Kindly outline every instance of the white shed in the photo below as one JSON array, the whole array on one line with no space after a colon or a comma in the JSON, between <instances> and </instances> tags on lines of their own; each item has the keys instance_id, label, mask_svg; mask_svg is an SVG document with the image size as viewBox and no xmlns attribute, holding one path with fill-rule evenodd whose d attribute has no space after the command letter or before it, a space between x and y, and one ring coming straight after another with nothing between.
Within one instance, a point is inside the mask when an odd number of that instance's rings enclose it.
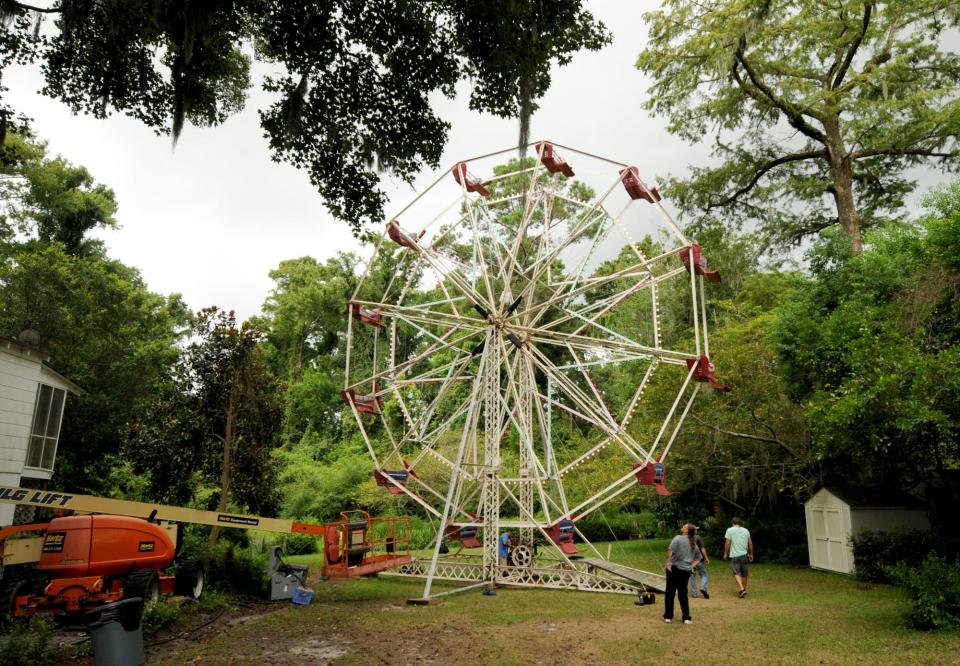
<instances>
[{"instance_id":1,"label":"white shed","mask_svg":"<svg viewBox=\"0 0 960 666\"><path fill-rule=\"evenodd\" d=\"M75 384L45 365L48 355L33 346L11 338L0 337L0 486L20 486L22 479L50 480L54 469L61 422L67 393L78 394L82 391ZM15 504L0 505L0 526L13 524Z\"/></svg>"},{"instance_id":2,"label":"white shed","mask_svg":"<svg viewBox=\"0 0 960 666\"><path fill-rule=\"evenodd\" d=\"M854 572L854 559L851 538L862 530L881 531L891 531L899 529L911 529L928 530L930 526L927 508L922 502L913 496L886 489L882 490L858 489L846 487L824 487L814 494L805 504L805 513L810 566L814 568L849 574Z\"/></svg>"}]
</instances>

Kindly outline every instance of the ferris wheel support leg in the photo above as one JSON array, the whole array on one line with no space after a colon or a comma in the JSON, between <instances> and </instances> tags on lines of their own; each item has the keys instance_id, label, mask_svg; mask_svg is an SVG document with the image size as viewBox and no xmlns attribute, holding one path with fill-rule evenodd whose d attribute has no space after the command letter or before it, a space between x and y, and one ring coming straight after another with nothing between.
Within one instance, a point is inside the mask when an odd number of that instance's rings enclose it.
<instances>
[{"instance_id":1,"label":"ferris wheel support leg","mask_svg":"<svg viewBox=\"0 0 960 666\"><path fill-rule=\"evenodd\" d=\"M442 536L449 518L453 496L457 487L466 444L472 433L476 433L476 421L479 390L483 383L484 369L486 358L484 355L481 360L472 390L471 402L463 432L461 437L457 455L452 473L442 514L440 518L438 533L423 593L423 599L429 599L431 586L435 575L442 542ZM489 330L486 335L489 339Z\"/></svg>"},{"instance_id":2,"label":"ferris wheel support leg","mask_svg":"<svg viewBox=\"0 0 960 666\"><path fill-rule=\"evenodd\" d=\"M607 559L600 552L585 536L579 528L574 525L574 531L585 544L601 559Z\"/></svg>"},{"instance_id":3,"label":"ferris wheel support leg","mask_svg":"<svg viewBox=\"0 0 960 666\"><path fill-rule=\"evenodd\" d=\"M499 545L499 515L501 502L499 477L500 455L499 447L500 441L501 417L500 392L502 356L502 348L495 336L492 328L488 328L487 338L483 356L485 367L478 374L483 383L483 401L484 417L482 482L483 486L480 505L484 522L483 543L483 578L492 583L496 581L499 569L498 549Z\"/></svg>"}]
</instances>

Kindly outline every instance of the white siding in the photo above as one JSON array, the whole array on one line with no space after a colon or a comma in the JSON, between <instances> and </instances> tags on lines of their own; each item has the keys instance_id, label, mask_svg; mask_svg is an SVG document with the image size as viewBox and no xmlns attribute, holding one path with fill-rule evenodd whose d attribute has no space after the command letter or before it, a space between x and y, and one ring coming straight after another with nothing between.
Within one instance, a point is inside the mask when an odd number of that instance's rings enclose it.
<instances>
[{"instance_id":1,"label":"white siding","mask_svg":"<svg viewBox=\"0 0 960 666\"><path fill-rule=\"evenodd\" d=\"M38 359L23 358L15 353L0 353L0 473L19 473L23 465L29 436L41 366Z\"/></svg>"},{"instance_id":2,"label":"white siding","mask_svg":"<svg viewBox=\"0 0 960 666\"><path fill-rule=\"evenodd\" d=\"M920 509L900 509L858 508L852 511L852 531L854 535L863 530L882 531L888 532L898 529L908 529L927 530L931 528L926 510Z\"/></svg>"}]
</instances>

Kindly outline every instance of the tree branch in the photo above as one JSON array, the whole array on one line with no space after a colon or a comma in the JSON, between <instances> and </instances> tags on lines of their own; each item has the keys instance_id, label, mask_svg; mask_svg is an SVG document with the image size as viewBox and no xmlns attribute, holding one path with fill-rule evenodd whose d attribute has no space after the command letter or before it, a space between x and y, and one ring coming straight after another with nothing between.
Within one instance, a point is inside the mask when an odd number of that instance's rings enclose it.
<instances>
[{"instance_id":1,"label":"tree branch","mask_svg":"<svg viewBox=\"0 0 960 666\"><path fill-rule=\"evenodd\" d=\"M7 0L8 4L15 6L15 8L40 13L60 13L63 11L60 5L48 8L43 8L37 7L20 2L16 0Z\"/></svg>"},{"instance_id":2,"label":"tree branch","mask_svg":"<svg viewBox=\"0 0 960 666\"><path fill-rule=\"evenodd\" d=\"M762 93L762 97L782 111L786 116L791 126L811 138L823 144L827 142L825 134L812 126L804 120L800 112L787 102L777 97L773 91L760 80L755 71L745 57L744 50L746 42L745 37L742 37L735 53L736 60L744 69L754 87ZM733 72L734 78L745 91L756 99L757 95L748 89L734 67ZM809 115L820 120L820 115L808 109Z\"/></svg>"},{"instance_id":3,"label":"tree branch","mask_svg":"<svg viewBox=\"0 0 960 666\"><path fill-rule=\"evenodd\" d=\"M858 50L862 43L868 29L871 18L873 6L874 2L867 2L864 6L864 12L860 32L854 39L847 51L845 59L834 79L831 85L831 89L835 88L841 84Z\"/></svg>"},{"instance_id":4,"label":"tree branch","mask_svg":"<svg viewBox=\"0 0 960 666\"><path fill-rule=\"evenodd\" d=\"M852 160L879 155L907 155L948 158L953 157L960 157L960 151L948 152L936 152L931 149L889 149L874 149L854 152L849 155Z\"/></svg>"},{"instance_id":5,"label":"tree branch","mask_svg":"<svg viewBox=\"0 0 960 666\"><path fill-rule=\"evenodd\" d=\"M778 438L773 438L727 430L715 425L707 423L695 415L690 416L700 424L717 432L728 436L776 444L781 447L800 461L804 459Z\"/></svg>"},{"instance_id":6,"label":"tree branch","mask_svg":"<svg viewBox=\"0 0 960 666\"><path fill-rule=\"evenodd\" d=\"M769 161L758 169L749 183L727 197L720 202L707 205L707 209L725 206L736 201L739 197L753 189L759 181L766 173L780 165L792 162L821 157L827 158L826 150L819 150L791 154Z\"/></svg>"}]
</instances>

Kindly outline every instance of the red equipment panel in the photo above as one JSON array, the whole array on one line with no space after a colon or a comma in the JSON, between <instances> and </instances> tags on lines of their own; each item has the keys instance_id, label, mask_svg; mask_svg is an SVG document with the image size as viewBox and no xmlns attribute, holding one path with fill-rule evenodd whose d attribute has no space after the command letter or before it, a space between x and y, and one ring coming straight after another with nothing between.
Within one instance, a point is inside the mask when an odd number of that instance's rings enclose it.
<instances>
[{"instance_id":1,"label":"red equipment panel","mask_svg":"<svg viewBox=\"0 0 960 666\"><path fill-rule=\"evenodd\" d=\"M165 530L140 518L106 515L57 517L49 523L37 570L60 577L72 577L123 575L135 569L163 569L173 561L175 547Z\"/></svg>"}]
</instances>

